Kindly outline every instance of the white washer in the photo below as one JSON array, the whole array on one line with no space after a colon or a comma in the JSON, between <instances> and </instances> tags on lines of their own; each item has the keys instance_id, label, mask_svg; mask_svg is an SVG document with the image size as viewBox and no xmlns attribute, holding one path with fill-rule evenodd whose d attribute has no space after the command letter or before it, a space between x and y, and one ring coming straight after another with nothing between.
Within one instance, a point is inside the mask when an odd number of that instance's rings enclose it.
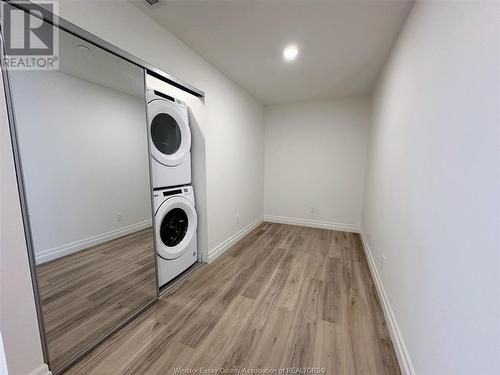
<instances>
[{"instance_id":1,"label":"white washer","mask_svg":"<svg viewBox=\"0 0 500 375\"><path fill-rule=\"evenodd\" d=\"M147 108L152 166L153 188L159 188L183 185L191 183L191 134L188 119L188 113L186 103L155 90L147 89Z\"/></svg>"},{"instance_id":2,"label":"white washer","mask_svg":"<svg viewBox=\"0 0 500 375\"><path fill-rule=\"evenodd\" d=\"M195 208L194 194L192 186L185 186L183 187L155 190L154 195L155 219L155 231L159 281L159 286L162 286L180 274L197 261L197 237L196 233L197 225L197 216Z\"/></svg>"}]
</instances>

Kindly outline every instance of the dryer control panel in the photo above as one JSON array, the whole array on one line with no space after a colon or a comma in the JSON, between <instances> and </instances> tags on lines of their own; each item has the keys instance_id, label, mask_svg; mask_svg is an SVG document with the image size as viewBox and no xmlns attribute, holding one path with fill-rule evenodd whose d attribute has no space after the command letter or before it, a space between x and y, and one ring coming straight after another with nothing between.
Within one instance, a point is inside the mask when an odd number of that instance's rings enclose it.
<instances>
[{"instance_id":1,"label":"dryer control panel","mask_svg":"<svg viewBox=\"0 0 500 375\"><path fill-rule=\"evenodd\" d=\"M149 102L155 99L160 99L158 98L166 99L177 104L180 107L185 109L187 107L186 103L179 99L173 97L167 94L161 92L157 90L149 89L147 89L147 101Z\"/></svg>"}]
</instances>

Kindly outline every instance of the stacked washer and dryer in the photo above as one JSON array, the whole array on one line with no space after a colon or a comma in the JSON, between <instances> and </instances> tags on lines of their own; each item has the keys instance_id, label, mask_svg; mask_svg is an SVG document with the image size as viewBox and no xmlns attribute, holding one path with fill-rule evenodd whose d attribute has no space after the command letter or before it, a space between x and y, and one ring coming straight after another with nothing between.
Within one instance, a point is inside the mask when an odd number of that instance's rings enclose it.
<instances>
[{"instance_id":1,"label":"stacked washer and dryer","mask_svg":"<svg viewBox=\"0 0 500 375\"><path fill-rule=\"evenodd\" d=\"M178 276L197 261L197 219L193 189L191 185L191 135L186 104L170 96L155 90L147 89L147 112L148 116L153 183L155 222L154 226L158 267L159 283L160 287Z\"/></svg>"}]
</instances>

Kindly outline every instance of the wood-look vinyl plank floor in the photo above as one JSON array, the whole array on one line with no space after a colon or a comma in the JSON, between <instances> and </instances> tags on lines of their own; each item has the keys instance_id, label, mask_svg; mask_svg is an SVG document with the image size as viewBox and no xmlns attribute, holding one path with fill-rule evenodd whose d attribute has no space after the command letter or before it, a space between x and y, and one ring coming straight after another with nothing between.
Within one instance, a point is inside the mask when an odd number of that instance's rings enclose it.
<instances>
[{"instance_id":1,"label":"wood-look vinyl plank floor","mask_svg":"<svg viewBox=\"0 0 500 375\"><path fill-rule=\"evenodd\" d=\"M211 369L276 368L299 367L324 368L327 374L335 375L340 374L400 374L393 346L390 340L385 321L361 246L360 235L278 224L263 223L211 264L202 267L189 276L187 280L171 294L166 296L68 370L70 375L175 374L175 368Z\"/></svg>"},{"instance_id":2,"label":"wood-look vinyl plank floor","mask_svg":"<svg viewBox=\"0 0 500 375\"><path fill-rule=\"evenodd\" d=\"M104 334L114 328L138 309L154 299L156 295L155 263L152 229L145 229L92 247L37 266L37 273L49 358L51 369L58 369L79 351L96 341Z\"/></svg>"}]
</instances>

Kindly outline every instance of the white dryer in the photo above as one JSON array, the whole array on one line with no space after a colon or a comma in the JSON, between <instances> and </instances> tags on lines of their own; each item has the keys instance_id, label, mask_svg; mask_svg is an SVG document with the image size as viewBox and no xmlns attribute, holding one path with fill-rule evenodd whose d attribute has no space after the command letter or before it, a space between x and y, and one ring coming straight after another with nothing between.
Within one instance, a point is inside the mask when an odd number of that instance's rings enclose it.
<instances>
[{"instance_id":1,"label":"white dryer","mask_svg":"<svg viewBox=\"0 0 500 375\"><path fill-rule=\"evenodd\" d=\"M155 90L147 89L147 110L149 129L150 146L152 161L152 170L153 188L159 188L191 184L191 135L188 118L188 113L186 104L179 100Z\"/></svg>"},{"instance_id":2,"label":"white dryer","mask_svg":"<svg viewBox=\"0 0 500 375\"><path fill-rule=\"evenodd\" d=\"M159 286L162 286L183 272L197 261L197 217L193 189L191 185L182 187L156 190L154 191L155 223L155 231L157 258L158 264Z\"/></svg>"}]
</instances>

